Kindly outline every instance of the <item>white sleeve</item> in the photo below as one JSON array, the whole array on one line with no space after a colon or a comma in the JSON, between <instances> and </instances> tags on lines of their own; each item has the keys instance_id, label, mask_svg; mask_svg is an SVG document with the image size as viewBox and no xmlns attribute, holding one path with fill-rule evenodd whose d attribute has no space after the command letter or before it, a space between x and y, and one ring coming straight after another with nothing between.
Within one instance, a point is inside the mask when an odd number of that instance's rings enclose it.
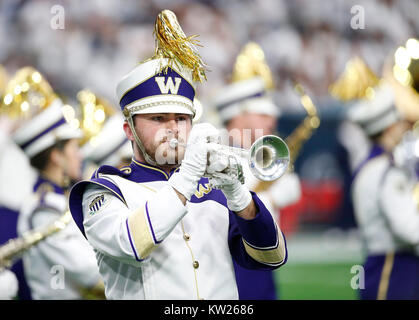
<instances>
[{"instance_id":1,"label":"white sleeve","mask_svg":"<svg viewBox=\"0 0 419 320\"><path fill-rule=\"evenodd\" d=\"M136 258L131 245L126 223L127 219L130 214L130 211L127 206L110 191L91 183L86 189L83 195L82 205L84 218L83 223L87 239L92 246L99 251L116 259L136 265ZM102 203L95 203L96 199L103 196Z\"/></svg>"},{"instance_id":2,"label":"white sleeve","mask_svg":"<svg viewBox=\"0 0 419 320\"><path fill-rule=\"evenodd\" d=\"M135 265L145 259L172 230L185 214L187 210L173 189L168 185L158 191L138 208L129 208L110 191L92 184L86 188L83 197L83 204L84 226L87 238L96 249L119 260Z\"/></svg>"},{"instance_id":3,"label":"white sleeve","mask_svg":"<svg viewBox=\"0 0 419 320\"><path fill-rule=\"evenodd\" d=\"M39 244L39 249L42 250L44 256L52 265L60 265L64 267L66 278L70 280L74 284L85 287L90 287L95 285L101 280L95 256L93 249L79 231L72 219L65 228L50 236ZM51 223L58 219L61 215L58 211L50 210L40 210L35 213L33 219L34 227L43 226Z\"/></svg>"},{"instance_id":4,"label":"white sleeve","mask_svg":"<svg viewBox=\"0 0 419 320\"><path fill-rule=\"evenodd\" d=\"M405 174L399 169L392 168L387 174L383 181L382 188L379 199L381 207L388 221L392 232L405 242L414 245L419 244L419 216L418 205L414 200L411 186Z\"/></svg>"}]
</instances>

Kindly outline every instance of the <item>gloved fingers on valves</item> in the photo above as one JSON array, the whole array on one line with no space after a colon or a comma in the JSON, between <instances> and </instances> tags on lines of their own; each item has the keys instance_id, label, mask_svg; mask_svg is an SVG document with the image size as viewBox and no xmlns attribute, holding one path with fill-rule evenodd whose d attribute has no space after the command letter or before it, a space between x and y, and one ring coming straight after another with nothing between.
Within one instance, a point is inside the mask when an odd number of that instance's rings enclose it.
<instances>
[{"instance_id":1,"label":"gloved fingers on valves","mask_svg":"<svg viewBox=\"0 0 419 320\"><path fill-rule=\"evenodd\" d=\"M208 159L208 165L206 171L208 174L212 174L215 172L221 172L227 168L228 166L228 159L227 157L223 157L221 153L215 152L209 152Z\"/></svg>"},{"instance_id":2,"label":"gloved fingers on valves","mask_svg":"<svg viewBox=\"0 0 419 320\"><path fill-rule=\"evenodd\" d=\"M219 135L219 130L217 129L212 125L208 123L202 123L194 125L190 133L188 141L188 144L202 143L213 142L218 142L220 134Z\"/></svg>"}]
</instances>

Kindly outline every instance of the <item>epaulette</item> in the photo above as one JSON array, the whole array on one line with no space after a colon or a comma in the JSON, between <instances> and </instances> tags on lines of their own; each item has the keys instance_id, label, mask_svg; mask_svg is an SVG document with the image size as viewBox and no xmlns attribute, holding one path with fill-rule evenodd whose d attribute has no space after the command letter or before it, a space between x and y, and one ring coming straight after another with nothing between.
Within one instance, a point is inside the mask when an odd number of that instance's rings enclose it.
<instances>
[{"instance_id":1,"label":"epaulette","mask_svg":"<svg viewBox=\"0 0 419 320\"><path fill-rule=\"evenodd\" d=\"M124 197L118 186L108 177L101 175L116 175L125 178L130 175L112 166L105 165L98 168L93 174L90 180L81 181L74 185L70 193L69 200L69 207L74 220L76 224L79 228L84 236L86 237L83 224L83 219L82 204L83 194L87 186L93 184L101 187L111 192L120 200L126 205L127 205Z\"/></svg>"},{"instance_id":2,"label":"epaulette","mask_svg":"<svg viewBox=\"0 0 419 320\"><path fill-rule=\"evenodd\" d=\"M92 179L96 179L100 177L100 174L115 175L117 175L121 177L126 178L130 175L130 170L128 173L127 170L119 169L112 166L106 165L102 165L94 172L91 178Z\"/></svg>"}]
</instances>

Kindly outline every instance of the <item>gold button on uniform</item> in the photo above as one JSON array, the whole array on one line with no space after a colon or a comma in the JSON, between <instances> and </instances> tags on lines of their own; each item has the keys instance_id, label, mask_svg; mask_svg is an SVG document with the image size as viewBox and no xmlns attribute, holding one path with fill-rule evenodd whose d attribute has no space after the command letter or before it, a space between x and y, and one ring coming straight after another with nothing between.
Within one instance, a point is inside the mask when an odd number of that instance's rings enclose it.
<instances>
[{"instance_id":1,"label":"gold button on uniform","mask_svg":"<svg viewBox=\"0 0 419 320\"><path fill-rule=\"evenodd\" d=\"M199 268L199 262L195 260L193 263L193 267L196 269Z\"/></svg>"},{"instance_id":2,"label":"gold button on uniform","mask_svg":"<svg viewBox=\"0 0 419 320\"><path fill-rule=\"evenodd\" d=\"M185 233L184 236L183 235L185 241L189 241L190 239L190 235Z\"/></svg>"}]
</instances>

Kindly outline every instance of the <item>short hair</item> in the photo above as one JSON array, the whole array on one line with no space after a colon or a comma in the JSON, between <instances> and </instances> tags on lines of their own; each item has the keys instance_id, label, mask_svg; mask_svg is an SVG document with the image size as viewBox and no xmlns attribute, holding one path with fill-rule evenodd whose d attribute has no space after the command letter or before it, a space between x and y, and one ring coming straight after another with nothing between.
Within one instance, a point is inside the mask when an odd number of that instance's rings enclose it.
<instances>
[{"instance_id":1,"label":"short hair","mask_svg":"<svg viewBox=\"0 0 419 320\"><path fill-rule=\"evenodd\" d=\"M57 142L52 146L41 152L30 158L30 165L39 170L44 170L48 163L50 159L50 156L53 150L56 149L62 151L69 140L68 139L66 140L62 140Z\"/></svg>"}]
</instances>

